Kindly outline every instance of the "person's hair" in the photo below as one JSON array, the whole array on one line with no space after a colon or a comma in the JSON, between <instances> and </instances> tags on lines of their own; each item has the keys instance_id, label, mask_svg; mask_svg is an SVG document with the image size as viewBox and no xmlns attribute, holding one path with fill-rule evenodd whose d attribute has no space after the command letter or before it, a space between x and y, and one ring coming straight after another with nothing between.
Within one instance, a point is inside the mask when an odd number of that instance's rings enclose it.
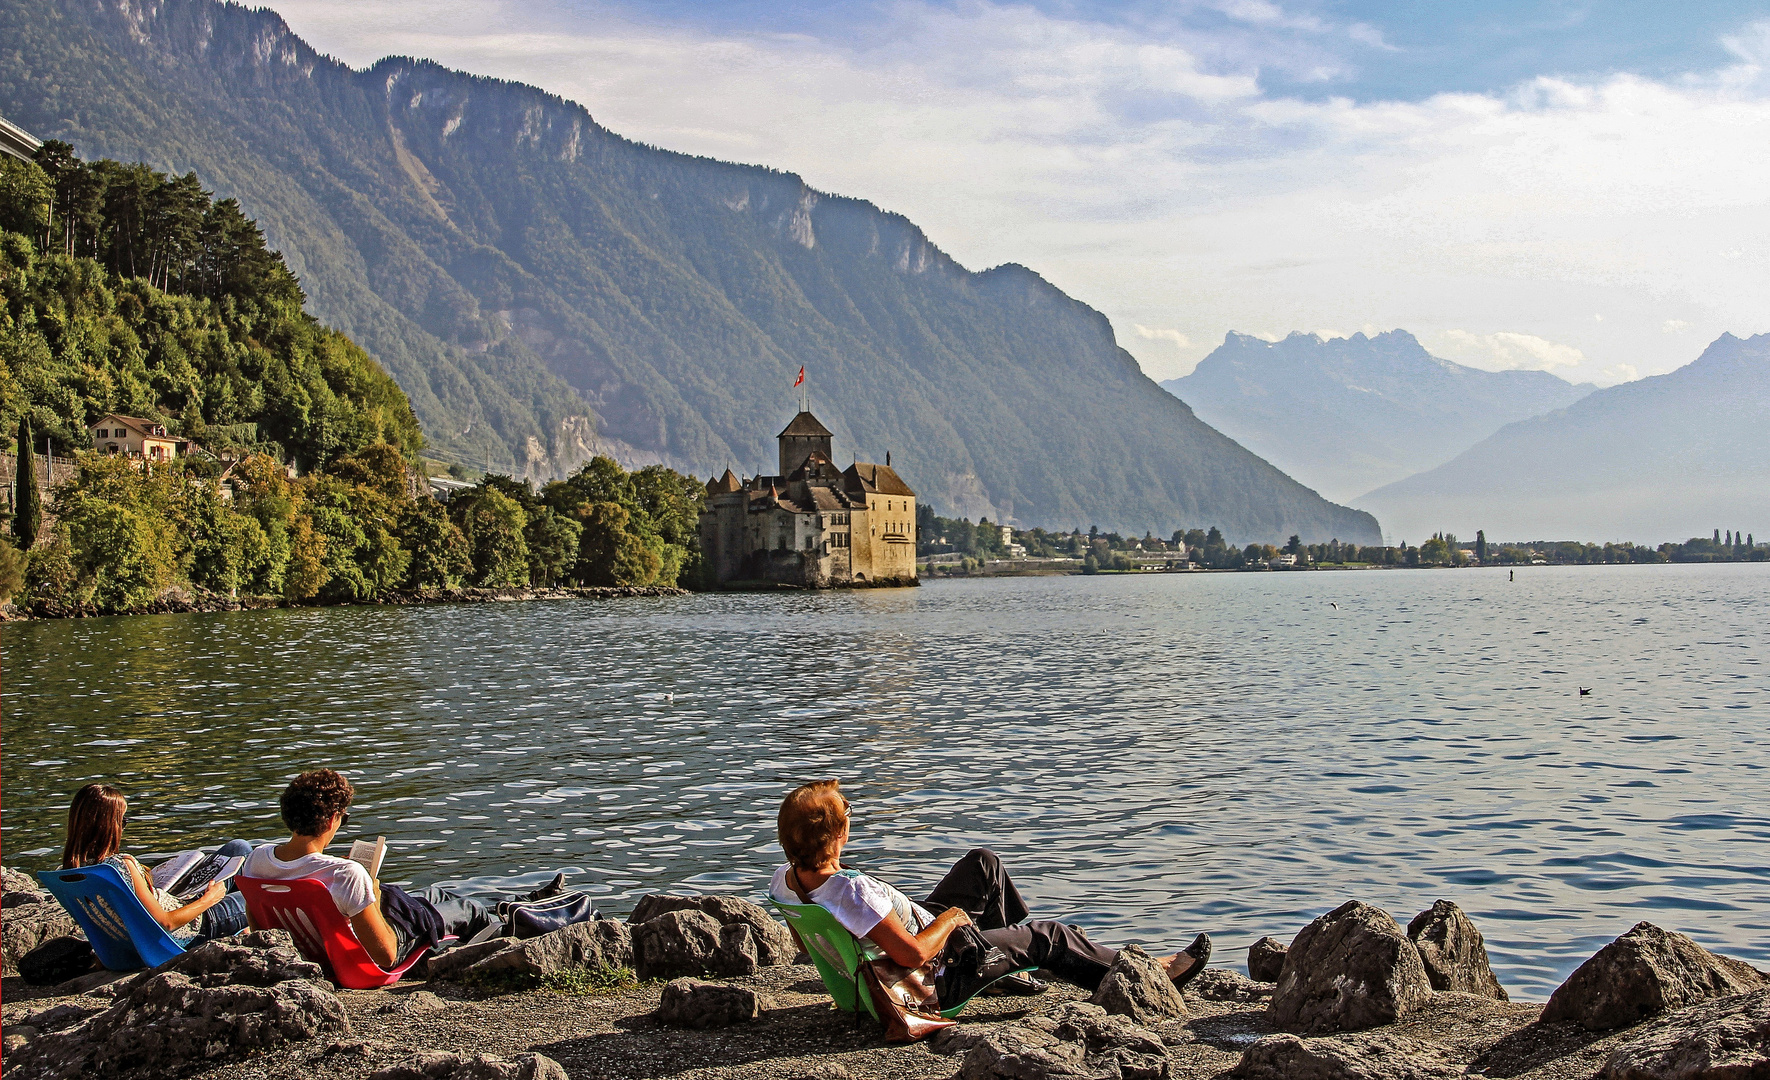
<instances>
[{"instance_id":1,"label":"person's hair","mask_svg":"<svg viewBox=\"0 0 1770 1080\"><path fill-rule=\"evenodd\" d=\"M831 779L801 785L786 796L780 807L777 825L778 841L792 866L807 869L825 866L836 858L842 834L848 819L848 803L841 793L838 780Z\"/></svg>"},{"instance_id":2,"label":"person's hair","mask_svg":"<svg viewBox=\"0 0 1770 1080\"><path fill-rule=\"evenodd\" d=\"M100 863L121 850L126 801L120 790L108 785L95 783L81 787L70 805L62 864L63 870Z\"/></svg>"},{"instance_id":3,"label":"person's hair","mask_svg":"<svg viewBox=\"0 0 1770 1080\"><path fill-rule=\"evenodd\" d=\"M342 774L332 769L319 769L301 773L290 783L281 796L280 805L282 819L294 835L317 836L324 832L333 817L347 810L354 796L354 787Z\"/></svg>"}]
</instances>

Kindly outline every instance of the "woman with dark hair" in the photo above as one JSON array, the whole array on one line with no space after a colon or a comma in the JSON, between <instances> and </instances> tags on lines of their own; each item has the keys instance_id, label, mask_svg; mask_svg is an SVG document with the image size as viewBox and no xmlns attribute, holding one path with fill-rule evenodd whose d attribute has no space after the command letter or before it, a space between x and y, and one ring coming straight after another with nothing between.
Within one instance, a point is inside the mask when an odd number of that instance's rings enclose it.
<instances>
[{"instance_id":1,"label":"woman with dark hair","mask_svg":"<svg viewBox=\"0 0 1770 1080\"><path fill-rule=\"evenodd\" d=\"M212 882L205 892L188 903L155 886L138 859L121 851L128 806L120 790L105 784L88 784L77 792L70 806L62 869L109 864L128 878L140 902L170 936L187 946L213 938L229 936L247 927L244 899L221 881ZM245 856L252 848L246 841L233 840L218 851L223 856Z\"/></svg>"},{"instance_id":2,"label":"woman with dark hair","mask_svg":"<svg viewBox=\"0 0 1770 1080\"><path fill-rule=\"evenodd\" d=\"M948 946L963 927L974 926L990 949L973 964L946 964L934 981L943 1008L957 1004L1009 972L1037 966L1091 992L1098 987L1118 952L1090 942L1081 929L1055 921L1026 919L1030 913L999 858L988 849L973 849L957 862L921 905L913 902L893 886L856 870L842 868L839 858L849 838L849 804L835 779L800 785L784 799L778 815L778 839L789 861L775 872L769 895L780 903L819 904L856 937L867 940L872 957L883 955L905 968L919 968L932 961L950 959L956 950ZM1201 934L1183 951L1156 958L1178 989L1204 970L1212 949L1208 935ZM1044 986L1030 979L997 983L1011 993L1037 993Z\"/></svg>"}]
</instances>

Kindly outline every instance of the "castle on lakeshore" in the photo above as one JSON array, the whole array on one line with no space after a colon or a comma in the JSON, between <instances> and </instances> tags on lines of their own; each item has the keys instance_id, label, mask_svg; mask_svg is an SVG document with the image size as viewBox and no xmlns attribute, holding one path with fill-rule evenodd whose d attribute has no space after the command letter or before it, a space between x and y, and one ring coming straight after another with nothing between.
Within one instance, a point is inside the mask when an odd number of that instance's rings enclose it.
<instances>
[{"instance_id":1,"label":"castle on lakeshore","mask_svg":"<svg viewBox=\"0 0 1770 1080\"><path fill-rule=\"evenodd\" d=\"M806 407L779 433L779 474L741 479L729 469L707 485L707 508L699 517L700 544L716 584L738 581L766 581L812 587L854 583L912 582L916 578L915 543L916 511L915 492L886 464L856 462L843 471L834 464L831 434Z\"/></svg>"}]
</instances>

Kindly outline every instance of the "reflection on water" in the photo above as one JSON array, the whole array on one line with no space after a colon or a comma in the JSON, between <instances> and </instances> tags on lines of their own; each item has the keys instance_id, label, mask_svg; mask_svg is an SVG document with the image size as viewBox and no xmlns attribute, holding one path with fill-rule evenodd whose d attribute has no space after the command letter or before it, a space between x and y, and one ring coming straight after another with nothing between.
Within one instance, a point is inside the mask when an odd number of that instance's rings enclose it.
<instances>
[{"instance_id":1,"label":"reflection on water","mask_svg":"<svg viewBox=\"0 0 1770 1080\"><path fill-rule=\"evenodd\" d=\"M279 833L276 793L298 769L328 764L350 772L362 791L352 827L389 836L388 880L491 889L537 883L559 866L616 912L639 893L669 886L758 894L775 862L774 806L800 780L840 775L856 802L854 859L915 890L974 844L1002 850L1039 914L1079 920L1103 940L1170 946L1208 928L1227 962L1260 934L1287 937L1314 915L1355 896L1406 918L1441 896L1461 902L1486 933L1498 972L1517 997L1541 997L1598 945L1646 918L1761 964L1770 960L1770 826L1765 813L1770 574L1758 566L1689 566L1485 571L1162 576L934 582L918 590L414 608L310 610L14 624L4 627L4 847L9 865L51 866L71 791L91 779L119 783L131 797L130 846L142 853Z\"/></svg>"}]
</instances>

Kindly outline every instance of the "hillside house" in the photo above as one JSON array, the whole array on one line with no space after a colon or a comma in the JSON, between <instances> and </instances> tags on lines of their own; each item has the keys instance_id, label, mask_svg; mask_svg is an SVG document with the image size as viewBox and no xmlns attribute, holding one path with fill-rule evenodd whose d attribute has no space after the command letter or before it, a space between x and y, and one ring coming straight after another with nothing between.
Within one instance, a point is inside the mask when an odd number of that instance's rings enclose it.
<instances>
[{"instance_id":1,"label":"hillside house","mask_svg":"<svg viewBox=\"0 0 1770 1080\"><path fill-rule=\"evenodd\" d=\"M106 455L116 455L149 461L170 461L190 446L187 442L170 436L165 426L154 421L115 414L109 414L89 426L93 440L93 450Z\"/></svg>"}]
</instances>

